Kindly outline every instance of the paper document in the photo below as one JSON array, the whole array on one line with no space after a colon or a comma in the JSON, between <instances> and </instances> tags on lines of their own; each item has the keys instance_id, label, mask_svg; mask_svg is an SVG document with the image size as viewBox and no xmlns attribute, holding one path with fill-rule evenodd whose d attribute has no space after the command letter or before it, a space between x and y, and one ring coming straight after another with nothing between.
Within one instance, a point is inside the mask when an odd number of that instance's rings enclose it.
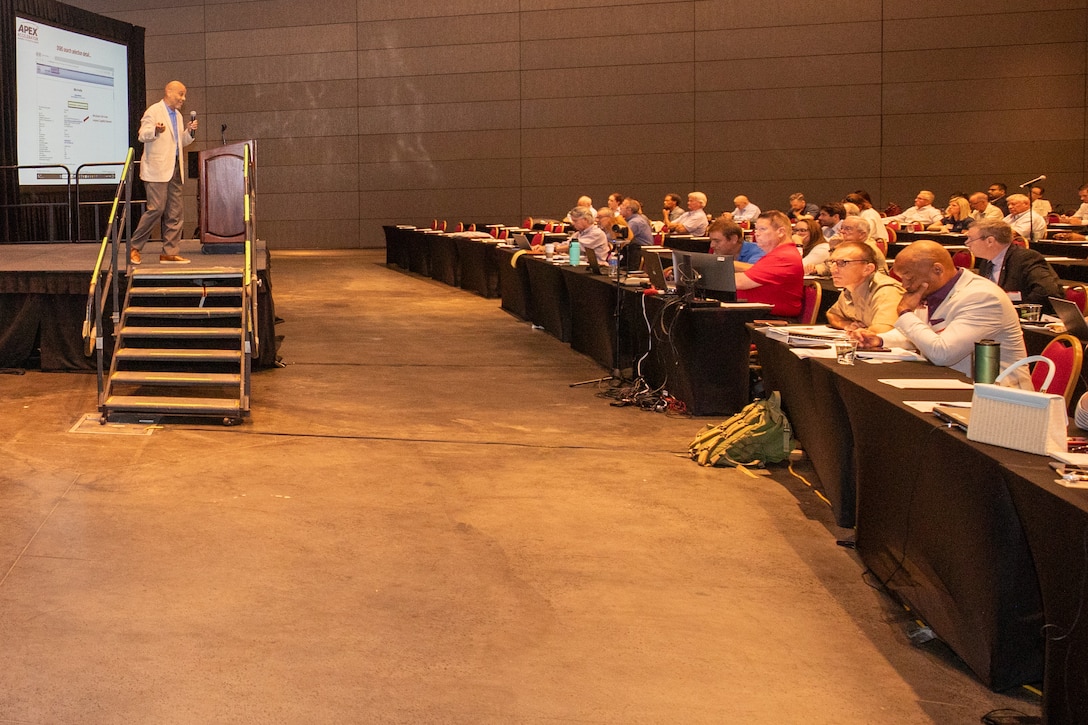
<instances>
[{"instance_id":1,"label":"paper document","mask_svg":"<svg viewBox=\"0 0 1088 725\"><path fill-rule=\"evenodd\" d=\"M902 378L900 379L879 379L879 382L901 389L935 389L958 390L973 390L973 385L971 382L952 379L924 378Z\"/></svg>"}]
</instances>

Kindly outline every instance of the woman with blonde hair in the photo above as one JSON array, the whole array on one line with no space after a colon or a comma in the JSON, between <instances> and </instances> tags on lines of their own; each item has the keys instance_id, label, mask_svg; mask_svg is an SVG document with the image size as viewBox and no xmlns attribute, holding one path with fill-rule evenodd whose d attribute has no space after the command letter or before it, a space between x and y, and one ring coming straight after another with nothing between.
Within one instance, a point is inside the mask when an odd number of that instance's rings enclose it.
<instances>
[{"instance_id":1,"label":"woman with blonde hair","mask_svg":"<svg viewBox=\"0 0 1088 725\"><path fill-rule=\"evenodd\" d=\"M974 220L971 216L971 208L967 199L961 196L956 196L951 199L944 216L941 220L930 225L928 229L932 231L937 231L957 233L965 233L968 227Z\"/></svg>"}]
</instances>

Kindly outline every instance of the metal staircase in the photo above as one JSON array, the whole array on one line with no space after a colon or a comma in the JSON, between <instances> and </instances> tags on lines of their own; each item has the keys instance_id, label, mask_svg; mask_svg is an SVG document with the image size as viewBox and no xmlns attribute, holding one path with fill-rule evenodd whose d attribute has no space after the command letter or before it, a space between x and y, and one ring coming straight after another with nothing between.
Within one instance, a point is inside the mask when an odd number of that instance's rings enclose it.
<instances>
[{"instance_id":1,"label":"metal staircase","mask_svg":"<svg viewBox=\"0 0 1088 725\"><path fill-rule=\"evenodd\" d=\"M120 280L126 272L118 263L129 258L126 238L131 232L131 189L133 149L129 150L89 288L83 335L86 355L98 354L98 400L102 423L122 414L142 420L171 416L217 418L227 425L239 423L249 415L252 362L259 352L257 324L257 281L253 252L255 233L253 159L248 142L243 151L242 182L245 234L242 267L217 266L204 268L159 266L130 267L124 302L120 301ZM110 335L109 322L114 340L112 360L107 356L103 337ZM112 299L113 312L106 317Z\"/></svg>"},{"instance_id":2,"label":"metal staircase","mask_svg":"<svg viewBox=\"0 0 1088 725\"><path fill-rule=\"evenodd\" d=\"M119 413L180 416L207 416L221 418L225 424L239 423L249 410L249 386L252 358L246 336L246 290L243 284L244 269L228 268L187 269L142 267L131 270L126 298L116 332L116 346L100 403L104 419Z\"/></svg>"}]
</instances>

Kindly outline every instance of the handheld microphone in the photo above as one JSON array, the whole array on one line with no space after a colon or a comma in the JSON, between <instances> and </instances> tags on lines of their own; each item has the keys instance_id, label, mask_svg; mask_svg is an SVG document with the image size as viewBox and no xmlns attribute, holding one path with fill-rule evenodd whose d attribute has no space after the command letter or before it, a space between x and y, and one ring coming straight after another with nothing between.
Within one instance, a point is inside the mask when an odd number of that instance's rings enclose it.
<instances>
[{"instance_id":1,"label":"handheld microphone","mask_svg":"<svg viewBox=\"0 0 1088 725\"><path fill-rule=\"evenodd\" d=\"M192 123L196 121L197 116L197 112L193 109L190 113L189 117L190 119L190 123ZM196 132L190 129L190 134L192 134Z\"/></svg>"},{"instance_id":2,"label":"handheld microphone","mask_svg":"<svg viewBox=\"0 0 1088 725\"><path fill-rule=\"evenodd\" d=\"M1041 175L1033 179L1020 185L1019 184L1019 188L1024 188L1032 185L1037 182L1046 180L1046 175Z\"/></svg>"}]
</instances>

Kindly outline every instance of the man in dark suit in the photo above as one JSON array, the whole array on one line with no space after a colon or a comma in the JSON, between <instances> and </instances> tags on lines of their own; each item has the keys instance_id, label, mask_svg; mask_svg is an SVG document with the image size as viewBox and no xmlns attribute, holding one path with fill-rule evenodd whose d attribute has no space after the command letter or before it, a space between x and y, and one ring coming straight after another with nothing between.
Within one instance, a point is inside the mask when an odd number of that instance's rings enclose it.
<instances>
[{"instance_id":1,"label":"man in dark suit","mask_svg":"<svg viewBox=\"0 0 1088 725\"><path fill-rule=\"evenodd\" d=\"M1028 248L1012 245L1012 228L1002 220L979 219L970 226L965 243L978 261L978 274L995 282L1007 292L1014 303L1025 303L1042 304L1045 311L1052 311L1049 296L1062 297L1063 293L1057 274L1041 254Z\"/></svg>"}]
</instances>

